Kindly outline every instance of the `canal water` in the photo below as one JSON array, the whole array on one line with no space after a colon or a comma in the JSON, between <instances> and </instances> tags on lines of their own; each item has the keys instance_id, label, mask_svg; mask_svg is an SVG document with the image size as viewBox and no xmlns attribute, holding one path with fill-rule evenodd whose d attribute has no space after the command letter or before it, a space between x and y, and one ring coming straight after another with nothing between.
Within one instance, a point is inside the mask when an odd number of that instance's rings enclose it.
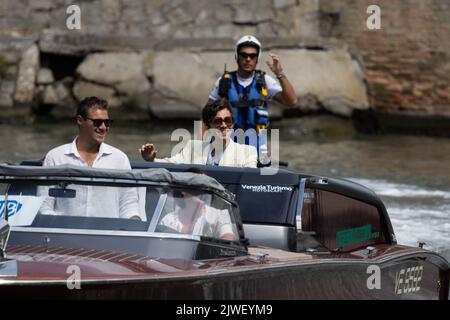
<instances>
[{"instance_id":1,"label":"canal water","mask_svg":"<svg viewBox=\"0 0 450 320\"><path fill-rule=\"evenodd\" d=\"M280 160L288 162L289 168L301 171L320 175L345 178L359 183L373 190L381 197L389 212L399 244L417 246L418 242L426 242L425 248L439 252L450 261L450 139L418 136L388 135L365 135L355 132L349 121L329 116L319 116L284 120L273 124L273 128L280 128ZM72 141L77 131L76 126L68 121L63 123L46 123L24 126L0 125L0 162L19 162L25 159L41 159L50 148ZM151 142L157 145L160 157L169 155L172 147L178 142L170 142L170 136L173 130L182 127L192 131L194 123L182 122L168 122L156 124L140 123L131 125L121 124L117 121L111 129L107 142L123 150L131 160L141 160L137 149L145 142Z\"/></svg>"}]
</instances>

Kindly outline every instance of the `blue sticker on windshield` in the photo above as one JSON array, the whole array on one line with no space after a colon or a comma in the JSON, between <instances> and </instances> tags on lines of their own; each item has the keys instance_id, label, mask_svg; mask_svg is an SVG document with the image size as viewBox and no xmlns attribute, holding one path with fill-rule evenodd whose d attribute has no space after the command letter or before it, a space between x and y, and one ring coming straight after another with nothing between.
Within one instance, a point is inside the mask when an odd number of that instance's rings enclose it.
<instances>
[{"instance_id":1,"label":"blue sticker on windshield","mask_svg":"<svg viewBox=\"0 0 450 320\"><path fill-rule=\"evenodd\" d=\"M10 217L14 215L18 212L19 212L22 207L22 203L19 202L15 200L8 200L7 203L7 216ZM5 211L5 205L6 201L4 200L0 200L0 218L3 218Z\"/></svg>"}]
</instances>

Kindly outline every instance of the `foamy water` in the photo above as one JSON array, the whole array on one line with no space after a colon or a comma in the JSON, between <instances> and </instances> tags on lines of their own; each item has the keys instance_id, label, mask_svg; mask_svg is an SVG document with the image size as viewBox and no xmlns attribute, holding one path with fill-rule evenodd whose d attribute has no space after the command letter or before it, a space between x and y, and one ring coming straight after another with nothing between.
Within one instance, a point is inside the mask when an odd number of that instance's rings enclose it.
<instances>
[{"instance_id":1,"label":"foamy water","mask_svg":"<svg viewBox=\"0 0 450 320\"><path fill-rule=\"evenodd\" d=\"M355 178L348 178L348 179L370 188L380 196L395 197L411 197L415 198L419 197L424 198L430 198L434 197L444 199L450 199L450 190L432 190L413 185L403 184L390 182L385 180L375 180Z\"/></svg>"}]
</instances>

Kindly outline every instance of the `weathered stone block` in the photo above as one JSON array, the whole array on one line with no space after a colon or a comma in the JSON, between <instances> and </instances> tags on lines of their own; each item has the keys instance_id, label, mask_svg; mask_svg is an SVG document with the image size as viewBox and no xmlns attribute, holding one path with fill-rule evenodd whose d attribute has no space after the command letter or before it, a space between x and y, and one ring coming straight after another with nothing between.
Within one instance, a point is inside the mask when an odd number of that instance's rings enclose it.
<instances>
[{"instance_id":1,"label":"weathered stone block","mask_svg":"<svg viewBox=\"0 0 450 320\"><path fill-rule=\"evenodd\" d=\"M21 52L11 49L13 48L7 47L9 48L3 49L0 53L0 59L2 62L2 64L15 64L19 62L20 62L21 56ZM1 38L0 40L1 42Z\"/></svg>"},{"instance_id":2,"label":"weathered stone block","mask_svg":"<svg viewBox=\"0 0 450 320\"><path fill-rule=\"evenodd\" d=\"M274 8L279 9L279 8L283 8L291 6L298 5L298 0L274 0Z\"/></svg>"},{"instance_id":3,"label":"weathered stone block","mask_svg":"<svg viewBox=\"0 0 450 320\"><path fill-rule=\"evenodd\" d=\"M67 6L62 6L50 11L50 19L49 23L50 27L53 31L68 32L66 25L67 14L66 13ZM81 27L83 28L86 21L85 17L83 16L81 23Z\"/></svg>"},{"instance_id":4,"label":"weathered stone block","mask_svg":"<svg viewBox=\"0 0 450 320\"><path fill-rule=\"evenodd\" d=\"M27 27L32 30L40 30L45 29L50 27L50 23L51 19L50 17L50 13L46 11L36 11L38 12L33 12L27 20Z\"/></svg>"},{"instance_id":5,"label":"weathered stone block","mask_svg":"<svg viewBox=\"0 0 450 320\"><path fill-rule=\"evenodd\" d=\"M232 52L216 52L196 54L187 52L163 52L155 54L154 69L154 90L161 93L162 96L166 96L167 100L171 100L176 99L180 101L184 101L190 105L197 106L199 112L207 100L209 93L218 77L223 73L223 67L226 62L230 69L235 64ZM165 106L161 103L159 103L161 108Z\"/></svg>"},{"instance_id":6,"label":"weathered stone block","mask_svg":"<svg viewBox=\"0 0 450 320\"><path fill-rule=\"evenodd\" d=\"M192 25L186 25L188 26L181 25L183 26L178 26L173 35L174 38L179 39L191 39L195 36L194 31L194 26Z\"/></svg>"},{"instance_id":7,"label":"weathered stone block","mask_svg":"<svg viewBox=\"0 0 450 320\"><path fill-rule=\"evenodd\" d=\"M152 33L154 33L158 35L158 37L166 37L170 35L174 32L175 28L169 23L168 22L160 25L154 26L151 29Z\"/></svg>"},{"instance_id":8,"label":"weathered stone block","mask_svg":"<svg viewBox=\"0 0 450 320\"><path fill-rule=\"evenodd\" d=\"M320 20L318 15L317 12L313 12L304 15L300 18L295 21L295 25L297 30L300 37L319 37L320 27Z\"/></svg>"},{"instance_id":9,"label":"weathered stone block","mask_svg":"<svg viewBox=\"0 0 450 320\"><path fill-rule=\"evenodd\" d=\"M194 26L193 35L194 38L199 38L197 39L206 38L214 38L216 34L215 30L212 28L208 26Z\"/></svg>"},{"instance_id":10,"label":"weathered stone block","mask_svg":"<svg viewBox=\"0 0 450 320\"><path fill-rule=\"evenodd\" d=\"M144 75L139 76L141 77L131 79L127 81L125 81L115 85L114 86L118 93L123 94L130 95L134 95L142 92L146 92L150 90L150 85L147 79Z\"/></svg>"},{"instance_id":11,"label":"weathered stone block","mask_svg":"<svg viewBox=\"0 0 450 320\"><path fill-rule=\"evenodd\" d=\"M94 54L87 57L77 69L77 73L84 79L100 84L104 84L109 87L97 87L84 82L78 83L77 92L77 98L87 93L80 94L81 92L97 90L112 100L111 105L116 106L123 104L114 95L115 91L120 94L131 96L142 96L143 93L149 92L150 88L150 84L147 78L147 74L151 72L152 58L152 54L147 52L142 54L130 53L114 53Z\"/></svg>"},{"instance_id":12,"label":"weathered stone block","mask_svg":"<svg viewBox=\"0 0 450 320\"><path fill-rule=\"evenodd\" d=\"M138 22L147 20L146 11L146 7L143 3L146 1L136 0L132 2L126 1L122 2L121 15L121 20L130 23Z\"/></svg>"},{"instance_id":13,"label":"weathered stone block","mask_svg":"<svg viewBox=\"0 0 450 320\"><path fill-rule=\"evenodd\" d=\"M317 96L313 95L314 94L307 93L307 94L299 96L298 104L299 108L302 112L316 112L320 110L320 104L318 100Z\"/></svg>"},{"instance_id":14,"label":"weathered stone block","mask_svg":"<svg viewBox=\"0 0 450 320\"><path fill-rule=\"evenodd\" d=\"M253 19L253 15L251 11L247 10L236 10L235 15L233 19L233 22L237 24L241 24L254 23Z\"/></svg>"},{"instance_id":15,"label":"weathered stone block","mask_svg":"<svg viewBox=\"0 0 450 320\"><path fill-rule=\"evenodd\" d=\"M246 35L255 35L257 26L256 25L252 26L239 26L233 25L233 31L232 36L234 39L238 39L243 36Z\"/></svg>"},{"instance_id":16,"label":"weathered stone block","mask_svg":"<svg viewBox=\"0 0 450 320\"><path fill-rule=\"evenodd\" d=\"M54 82L54 79L53 74L51 70L47 68L41 68L38 73L37 78L37 84L42 85L50 84Z\"/></svg>"},{"instance_id":17,"label":"weathered stone block","mask_svg":"<svg viewBox=\"0 0 450 320\"><path fill-rule=\"evenodd\" d=\"M55 105L61 102L58 97L58 95L56 92L56 91L52 85L46 85L42 93L41 99L41 103Z\"/></svg>"},{"instance_id":18,"label":"weathered stone block","mask_svg":"<svg viewBox=\"0 0 450 320\"><path fill-rule=\"evenodd\" d=\"M96 53L88 56L78 67L76 72L83 78L97 83L101 83L111 85L113 85L134 79L140 79L144 73L142 62L142 57L140 54L132 53Z\"/></svg>"},{"instance_id":19,"label":"weathered stone block","mask_svg":"<svg viewBox=\"0 0 450 320\"><path fill-rule=\"evenodd\" d=\"M18 66L14 65L11 65L6 68L3 74L3 78L6 80L15 80L17 77L18 70Z\"/></svg>"},{"instance_id":20,"label":"weathered stone block","mask_svg":"<svg viewBox=\"0 0 450 320\"><path fill-rule=\"evenodd\" d=\"M272 37L276 35L273 27L273 23L269 22L264 22L266 23L262 23L258 24L256 33L259 34L266 36L264 37Z\"/></svg>"},{"instance_id":21,"label":"weathered stone block","mask_svg":"<svg viewBox=\"0 0 450 320\"><path fill-rule=\"evenodd\" d=\"M256 24L265 21L271 20L275 18L274 13L272 9L272 1L268 0L262 0L258 1L248 2L243 5L237 5L233 6L235 15L234 14L233 22L237 24Z\"/></svg>"},{"instance_id":22,"label":"weathered stone block","mask_svg":"<svg viewBox=\"0 0 450 320\"><path fill-rule=\"evenodd\" d=\"M154 51L146 50L148 51L143 51L141 54L142 60L142 64L143 72L146 77L149 77L153 75L153 64L155 53Z\"/></svg>"},{"instance_id":23,"label":"weathered stone block","mask_svg":"<svg viewBox=\"0 0 450 320\"><path fill-rule=\"evenodd\" d=\"M29 48L23 53L21 61L19 65L19 70L16 85L16 90L14 96L14 100L19 104L29 104L33 101L35 88L35 83L39 66L39 51L37 45L34 45Z\"/></svg>"},{"instance_id":24,"label":"weathered stone block","mask_svg":"<svg viewBox=\"0 0 450 320\"><path fill-rule=\"evenodd\" d=\"M169 22L174 25L184 25L191 22L194 22L195 18L195 16L191 16L187 11L182 8L179 7L169 12L168 17Z\"/></svg>"},{"instance_id":25,"label":"weathered stone block","mask_svg":"<svg viewBox=\"0 0 450 320\"><path fill-rule=\"evenodd\" d=\"M4 80L0 81L0 107L3 108L12 108L14 104L13 97L14 92L15 88L15 82L13 81L7 81Z\"/></svg>"},{"instance_id":26,"label":"weathered stone block","mask_svg":"<svg viewBox=\"0 0 450 320\"><path fill-rule=\"evenodd\" d=\"M298 95L312 94L316 97L323 107L333 113L345 116L350 116L353 109L365 109L369 108L369 104L364 79L360 78L362 71L355 69L359 66L354 62L346 51L318 51L296 50L278 50L285 71L289 79L296 90Z\"/></svg>"},{"instance_id":27,"label":"weathered stone block","mask_svg":"<svg viewBox=\"0 0 450 320\"><path fill-rule=\"evenodd\" d=\"M321 0L301 0L298 5L294 8L297 14L301 15L305 14L314 13L319 14L320 10L320 8Z\"/></svg>"},{"instance_id":28,"label":"weathered stone block","mask_svg":"<svg viewBox=\"0 0 450 320\"><path fill-rule=\"evenodd\" d=\"M2 0L1 3L1 16L7 15L11 17L17 17L22 19L26 19L29 15L31 10L27 2L14 0ZM15 25L10 25L11 27Z\"/></svg>"},{"instance_id":29,"label":"weathered stone block","mask_svg":"<svg viewBox=\"0 0 450 320\"><path fill-rule=\"evenodd\" d=\"M102 13L102 16L103 20L109 23L118 21L120 19L121 13L121 9L122 9L120 0L100 0L100 5Z\"/></svg>"},{"instance_id":30,"label":"weathered stone block","mask_svg":"<svg viewBox=\"0 0 450 320\"><path fill-rule=\"evenodd\" d=\"M81 29L80 31L92 33L100 35L106 35L111 33L115 31L114 25L114 21L110 21L111 17L108 10L104 12L104 8L99 1L84 1L79 4L82 13L81 24ZM68 17L65 13L64 18ZM112 4L110 8L114 7ZM65 21L64 24L65 27Z\"/></svg>"},{"instance_id":31,"label":"weathered stone block","mask_svg":"<svg viewBox=\"0 0 450 320\"><path fill-rule=\"evenodd\" d=\"M221 7L215 10L214 11L214 20L219 22L222 23L228 23L228 25L233 18L233 10L231 7L227 6L223 7Z\"/></svg>"},{"instance_id":32,"label":"weathered stone block","mask_svg":"<svg viewBox=\"0 0 450 320\"><path fill-rule=\"evenodd\" d=\"M177 99L168 99L166 95L162 95L162 94L158 92L154 92L151 96L150 101L149 108L152 114L161 119L200 119L201 108L193 104L188 101Z\"/></svg>"},{"instance_id":33,"label":"weathered stone block","mask_svg":"<svg viewBox=\"0 0 450 320\"><path fill-rule=\"evenodd\" d=\"M115 96L115 92L112 88L84 81L79 81L75 83L73 89L73 93L77 100L80 101L87 97L92 96L96 96L103 99L107 100L110 107L114 108L120 106L121 104L120 100Z\"/></svg>"},{"instance_id":34,"label":"weathered stone block","mask_svg":"<svg viewBox=\"0 0 450 320\"><path fill-rule=\"evenodd\" d=\"M60 4L56 3L59 1L45 0L34 0L29 2L30 9L34 11L48 11L53 9Z\"/></svg>"},{"instance_id":35,"label":"weathered stone block","mask_svg":"<svg viewBox=\"0 0 450 320\"><path fill-rule=\"evenodd\" d=\"M228 24L223 24L215 26L214 31L215 29L215 36L213 36L217 39L218 38L228 38L233 31L233 26L232 26Z\"/></svg>"},{"instance_id":36,"label":"weathered stone block","mask_svg":"<svg viewBox=\"0 0 450 320\"><path fill-rule=\"evenodd\" d=\"M54 86L55 92L57 96L59 101L61 102L69 98L70 96L70 91L66 85L63 82L59 81Z\"/></svg>"}]
</instances>

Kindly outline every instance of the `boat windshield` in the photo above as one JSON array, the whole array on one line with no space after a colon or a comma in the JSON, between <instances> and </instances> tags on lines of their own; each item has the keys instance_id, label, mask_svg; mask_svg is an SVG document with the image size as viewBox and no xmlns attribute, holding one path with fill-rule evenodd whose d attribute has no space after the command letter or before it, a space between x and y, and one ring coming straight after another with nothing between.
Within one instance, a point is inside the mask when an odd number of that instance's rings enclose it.
<instances>
[{"instance_id":1,"label":"boat windshield","mask_svg":"<svg viewBox=\"0 0 450 320\"><path fill-rule=\"evenodd\" d=\"M7 217L10 226L37 228L55 228L133 231L152 232L192 235L234 241L239 239L233 210L236 210L232 204L219 196L210 192L193 188L174 188L166 186L107 183L87 181L56 181L50 182L44 181L18 181L10 183L0 183L0 217Z\"/></svg>"}]
</instances>

